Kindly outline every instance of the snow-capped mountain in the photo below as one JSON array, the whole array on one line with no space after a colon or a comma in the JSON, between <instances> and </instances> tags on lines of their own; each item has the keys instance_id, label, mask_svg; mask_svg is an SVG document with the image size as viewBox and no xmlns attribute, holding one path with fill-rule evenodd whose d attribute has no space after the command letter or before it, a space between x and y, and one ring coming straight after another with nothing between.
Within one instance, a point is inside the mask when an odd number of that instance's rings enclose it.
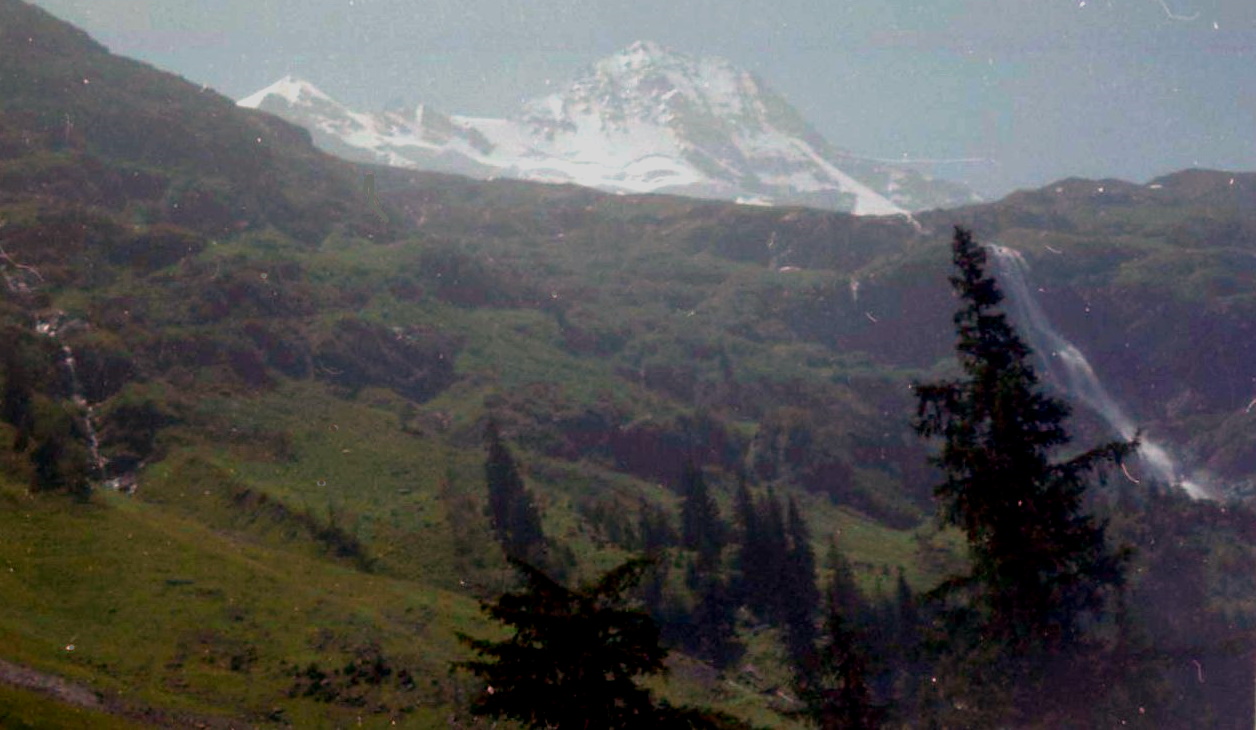
<instances>
[{"instance_id":1,"label":"snow-capped mountain","mask_svg":"<svg viewBox=\"0 0 1256 730\"><path fill-rule=\"evenodd\" d=\"M797 204L874 215L889 215L974 202L976 196L958 184L930 179L913 170L861 160L825 141L786 101L757 78L721 59L693 57L640 41L593 66L562 91L526 103L517 115L504 119L444 115L422 105L404 112L364 113L351 110L308 83L290 76L238 102L242 106L264 109L310 129L317 144L328 151L355 160L486 177L497 176L556 183L571 183L612 191L639 193L658 192L768 204Z\"/></svg>"}]
</instances>

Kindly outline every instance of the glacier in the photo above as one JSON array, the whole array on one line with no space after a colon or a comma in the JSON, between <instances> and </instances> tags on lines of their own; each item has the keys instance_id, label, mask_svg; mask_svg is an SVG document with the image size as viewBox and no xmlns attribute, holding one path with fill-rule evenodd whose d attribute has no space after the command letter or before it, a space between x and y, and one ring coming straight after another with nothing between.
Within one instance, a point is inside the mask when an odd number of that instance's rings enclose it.
<instances>
[{"instance_id":1,"label":"glacier","mask_svg":"<svg viewBox=\"0 0 1256 730\"><path fill-rule=\"evenodd\" d=\"M421 104L407 110L371 113L352 110L305 80L290 75L238 101L239 105L272 113L310 130L316 144L328 152L356 161L466 175L483 179L499 177L584 186L617 193L662 193L773 205L802 205L866 215L907 215L911 212L976 202L977 196L958 183L932 179L915 170L860 158L829 143L762 80L722 59L683 54L643 40L593 64L562 90L524 103L517 113L503 119L445 114Z\"/></svg>"}]
</instances>

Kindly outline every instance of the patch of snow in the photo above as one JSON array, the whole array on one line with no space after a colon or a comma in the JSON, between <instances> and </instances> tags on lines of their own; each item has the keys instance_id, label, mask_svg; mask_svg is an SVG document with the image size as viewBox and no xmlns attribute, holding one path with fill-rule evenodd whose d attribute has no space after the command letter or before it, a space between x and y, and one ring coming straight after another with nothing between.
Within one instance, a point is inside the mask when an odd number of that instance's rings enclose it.
<instances>
[{"instance_id":1,"label":"patch of snow","mask_svg":"<svg viewBox=\"0 0 1256 730\"><path fill-rule=\"evenodd\" d=\"M343 153L345 145L387 165L421 168L439 163L475 169L481 177L502 176L545 182L570 183L612 191L637 193L674 191L764 204L854 199L853 213L863 215L903 215L907 210L886 196L904 197L902 179L915 173L877 168L891 183L880 192L840 167L830 146L822 153L811 142L781 130L804 124L792 110L785 109L755 77L718 58L696 58L642 40L592 66L564 90L525 103L519 115L506 119L442 115L420 105L411 114L366 114L350 110L305 81L289 76L239 102L242 106L263 107L317 132L315 142Z\"/></svg>"},{"instance_id":2,"label":"patch of snow","mask_svg":"<svg viewBox=\"0 0 1256 730\"><path fill-rule=\"evenodd\" d=\"M286 75L278 81L255 93L236 102L240 106L250 108L258 108L266 98L273 95L294 105L305 103L314 100L335 103L331 98L312 84L291 75Z\"/></svg>"}]
</instances>

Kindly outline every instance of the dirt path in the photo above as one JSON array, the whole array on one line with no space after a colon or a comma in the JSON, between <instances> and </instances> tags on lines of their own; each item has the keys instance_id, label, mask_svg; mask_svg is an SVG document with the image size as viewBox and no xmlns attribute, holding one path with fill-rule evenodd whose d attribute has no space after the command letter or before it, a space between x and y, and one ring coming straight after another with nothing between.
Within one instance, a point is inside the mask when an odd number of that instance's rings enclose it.
<instances>
[{"instance_id":1,"label":"dirt path","mask_svg":"<svg viewBox=\"0 0 1256 730\"><path fill-rule=\"evenodd\" d=\"M162 728L198 728L210 730L251 730L252 725L244 721L230 718L201 716L179 712L173 712L121 702L116 698L104 699L86 685L69 681L61 677L0 659L0 683L45 694L61 702L82 708L100 711L131 720L140 725Z\"/></svg>"},{"instance_id":2,"label":"dirt path","mask_svg":"<svg viewBox=\"0 0 1256 730\"><path fill-rule=\"evenodd\" d=\"M97 694L85 686L73 683L62 678L5 661L0 659L0 682L50 695L63 702L85 708L103 710L105 706Z\"/></svg>"}]
</instances>

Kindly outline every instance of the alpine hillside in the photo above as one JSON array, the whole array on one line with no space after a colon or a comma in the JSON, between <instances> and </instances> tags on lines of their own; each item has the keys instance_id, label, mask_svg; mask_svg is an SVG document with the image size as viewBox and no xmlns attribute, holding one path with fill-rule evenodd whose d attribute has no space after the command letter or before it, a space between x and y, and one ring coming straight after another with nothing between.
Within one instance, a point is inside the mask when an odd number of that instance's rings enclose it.
<instances>
[{"instance_id":1,"label":"alpine hillside","mask_svg":"<svg viewBox=\"0 0 1256 730\"><path fill-rule=\"evenodd\" d=\"M886 217L639 194L353 163L323 152L301 127L110 51L77 29L21 0L0 1L0 727L485 728L470 704L486 683L462 669L475 653L460 639L501 629L481 607L518 585L505 551L519 545L566 585L578 586L639 554L658 558L637 596L668 647L668 676L649 679L651 694L694 717L686 729L812 728L796 671L819 646L831 668L847 647L868 657L866 703L887 709L887 727L909 727L934 706L951 713L945 727L1103 727L1251 727L1256 640L1256 390L1256 174L1192 169L1146 183L1076 179L965 208ZM929 653L955 643L928 596L965 569L963 536L937 525L930 448L911 428L916 385L957 373L947 242L958 222L1017 265L995 270L1048 389L1076 406L1069 430L1082 445L1140 432L1144 447L1087 494L1115 546L1130 546L1123 615L1086 687L1108 695L1018 722L985 722L948 698L986 690ZM364 145L390 124L439 136L431 155L481 165L508 142L520 151L601 134L600 115L617 108L619 131L669 130L678 178L702 123L733 141L710 161L746 158L752 128L791 134L806 127L751 87L703 88L723 111L680 103L703 85L659 70L658 102L612 105L601 96L661 60L644 44L591 72L585 86L531 105L512 123L359 115L293 80L285 92ZM821 584L832 608L848 628L822 617Z\"/></svg>"},{"instance_id":2,"label":"alpine hillside","mask_svg":"<svg viewBox=\"0 0 1256 730\"><path fill-rule=\"evenodd\" d=\"M347 108L308 82L289 76L240 101L240 105L269 111L309 129L319 147L348 159L480 177L504 177L551 183L569 183L620 193L664 193L763 204L803 205L864 215L890 215L975 202L975 196L961 185L929 178L916 171L861 159L827 142L787 101L758 78L722 59L689 56L650 42L638 42L592 66L561 91L526 102L512 117L499 119L445 115L422 104L408 111L365 113Z\"/></svg>"}]
</instances>

